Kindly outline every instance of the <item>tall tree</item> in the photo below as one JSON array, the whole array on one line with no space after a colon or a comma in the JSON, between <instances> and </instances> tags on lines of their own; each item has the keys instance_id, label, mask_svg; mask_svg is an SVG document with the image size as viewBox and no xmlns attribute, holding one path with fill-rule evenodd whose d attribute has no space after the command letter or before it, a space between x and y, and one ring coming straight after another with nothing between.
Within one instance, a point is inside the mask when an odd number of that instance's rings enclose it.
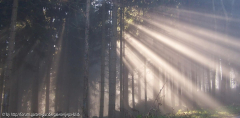
<instances>
[{"instance_id":1,"label":"tall tree","mask_svg":"<svg viewBox=\"0 0 240 118\"><path fill-rule=\"evenodd\" d=\"M144 109L145 107L145 112L147 112L147 81L146 72L147 66L146 68L147 64L147 59L143 60L145 61L144 64L144 85L145 99L145 104Z\"/></svg>"},{"instance_id":2,"label":"tall tree","mask_svg":"<svg viewBox=\"0 0 240 118\"><path fill-rule=\"evenodd\" d=\"M35 54L35 60L34 58L35 63L34 66L35 68L33 69L36 69L33 74L34 76L32 86L32 95L31 108L31 112L34 113L39 113L38 110L38 91L39 81L39 77L40 75L38 74L39 72L38 73L39 69L39 56L38 58Z\"/></svg>"},{"instance_id":3,"label":"tall tree","mask_svg":"<svg viewBox=\"0 0 240 118\"><path fill-rule=\"evenodd\" d=\"M170 79L169 77L170 81L171 93L171 99L173 109L175 106L175 97L174 93L178 93L176 91L175 84L174 77L170 71ZM171 58L170 57L170 62L173 66L174 64L173 63L173 59Z\"/></svg>"},{"instance_id":4,"label":"tall tree","mask_svg":"<svg viewBox=\"0 0 240 118\"><path fill-rule=\"evenodd\" d=\"M123 72L123 98L124 104L123 102L124 114L128 112L125 112L125 111L129 109L129 82L128 78L129 70L126 66L125 64L123 68L124 72L123 70L124 74Z\"/></svg>"},{"instance_id":5,"label":"tall tree","mask_svg":"<svg viewBox=\"0 0 240 118\"><path fill-rule=\"evenodd\" d=\"M196 106L196 102L195 98L196 100L196 95L195 95L197 91L196 90L196 75L195 66L193 63L191 66L191 77L192 81L191 85L192 83L191 87L192 91L191 90L192 94L192 105L194 109L197 105Z\"/></svg>"},{"instance_id":6,"label":"tall tree","mask_svg":"<svg viewBox=\"0 0 240 118\"><path fill-rule=\"evenodd\" d=\"M109 72L109 102L108 117L110 118L114 118L115 116L115 106L116 90L116 49L117 33L117 11L118 7L117 4L117 0L114 0L113 3L112 22L113 26L112 30L113 34L111 39L111 43L110 58L109 63L110 67Z\"/></svg>"},{"instance_id":7,"label":"tall tree","mask_svg":"<svg viewBox=\"0 0 240 118\"><path fill-rule=\"evenodd\" d=\"M133 108L135 108L135 104L134 91L134 86L135 88L134 83L134 70L132 70L132 102Z\"/></svg>"},{"instance_id":8,"label":"tall tree","mask_svg":"<svg viewBox=\"0 0 240 118\"><path fill-rule=\"evenodd\" d=\"M223 75L222 73L221 89L221 95L222 93L221 98L223 103L226 103L227 90L229 86L228 84L227 84L229 80L229 75L228 77L229 71L229 61L230 60L224 59L225 57L221 57L221 63L222 71ZM225 39L224 41L228 47L229 39L228 41L229 36L228 38L229 22L229 16L226 9L224 4L223 1L224 0L222 0L220 1L221 5L225 18L225 30L224 28L225 34ZM229 58L229 53L226 53L226 57L227 58Z\"/></svg>"},{"instance_id":9,"label":"tall tree","mask_svg":"<svg viewBox=\"0 0 240 118\"><path fill-rule=\"evenodd\" d=\"M157 97L159 89L160 89L159 84L159 71L157 67L155 67L152 63L153 80L154 84L153 82L153 98L155 99Z\"/></svg>"},{"instance_id":10,"label":"tall tree","mask_svg":"<svg viewBox=\"0 0 240 118\"><path fill-rule=\"evenodd\" d=\"M141 74L139 70L138 73L138 102L141 103Z\"/></svg>"},{"instance_id":11,"label":"tall tree","mask_svg":"<svg viewBox=\"0 0 240 118\"><path fill-rule=\"evenodd\" d=\"M12 78L13 62L13 58L15 44L16 28L17 13L18 9L18 0L14 0L13 3L12 12L10 28L10 32L8 50L8 55L6 61L4 81L5 81L4 95L3 100L4 98L3 105L3 112L17 112L17 91L16 80ZM9 105L9 109L8 107Z\"/></svg>"},{"instance_id":12,"label":"tall tree","mask_svg":"<svg viewBox=\"0 0 240 118\"><path fill-rule=\"evenodd\" d=\"M120 0L120 117L123 118L124 113L123 108L124 104L123 106L123 62L122 64L123 60L123 47L122 49L123 45L122 46L123 42L123 27L124 29L123 24L123 0Z\"/></svg>"},{"instance_id":13,"label":"tall tree","mask_svg":"<svg viewBox=\"0 0 240 118\"><path fill-rule=\"evenodd\" d=\"M182 105L182 86L179 82L178 84L178 97L179 103L178 101L180 108ZM181 76L179 77L182 78L182 73L183 75L181 68L181 63L178 63L178 70ZM180 79L179 78L179 80L180 80Z\"/></svg>"},{"instance_id":14,"label":"tall tree","mask_svg":"<svg viewBox=\"0 0 240 118\"><path fill-rule=\"evenodd\" d=\"M106 20L105 16L106 18L105 10L105 6L106 2L104 1L103 0L102 11L102 40L101 55L101 82L100 89L101 87L100 100L100 105L99 118L103 118L104 106L104 83L105 83L104 81L105 77L104 72L105 74L105 37L106 39L105 32L105 18Z\"/></svg>"},{"instance_id":15,"label":"tall tree","mask_svg":"<svg viewBox=\"0 0 240 118\"><path fill-rule=\"evenodd\" d=\"M163 84L161 84L165 86L166 85L167 81L166 76L166 72L164 68L162 66L161 71L161 73ZM163 98L162 103L164 107L165 105L166 93L166 89L164 89L163 92L163 96L162 100ZM167 87L165 87L165 88L166 88Z\"/></svg>"},{"instance_id":16,"label":"tall tree","mask_svg":"<svg viewBox=\"0 0 240 118\"><path fill-rule=\"evenodd\" d=\"M4 62L3 64L5 57L4 55L6 48L3 44L0 43L1 44L0 53L0 94L1 96L3 92L3 84L4 80L3 82L4 78L4 68L3 70L4 66ZM2 105L2 96L0 98L0 105ZM0 111L2 111L2 106L0 106Z\"/></svg>"},{"instance_id":17,"label":"tall tree","mask_svg":"<svg viewBox=\"0 0 240 118\"><path fill-rule=\"evenodd\" d=\"M212 79L213 79L212 84L212 96L215 96L215 89L216 89L215 85L216 81L215 82L216 78L216 73L217 59L215 54L213 57L214 67L216 68L212 68L213 72ZM212 0L212 5L213 15L214 19L213 17L214 21L214 41L215 39L217 27L216 23L215 8L215 0ZM214 53L216 51L215 47L214 49Z\"/></svg>"},{"instance_id":18,"label":"tall tree","mask_svg":"<svg viewBox=\"0 0 240 118\"><path fill-rule=\"evenodd\" d=\"M0 95L2 95L3 90L3 82L4 76L4 72L2 68L0 68ZM0 105L2 105L2 96L0 98ZM2 110L2 106L0 106L0 112Z\"/></svg>"},{"instance_id":19,"label":"tall tree","mask_svg":"<svg viewBox=\"0 0 240 118\"><path fill-rule=\"evenodd\" d=\"M89 118L89 113L88 109L89 101L89 82L88 84L89 76L89 35L90 17L89 19L90 15L90 0L87 0L86 7L86 15L85 32L85 41L84 58L84 78L83 83L84 87L83 96L83 118Z\"/></svg>"}]
</instances>

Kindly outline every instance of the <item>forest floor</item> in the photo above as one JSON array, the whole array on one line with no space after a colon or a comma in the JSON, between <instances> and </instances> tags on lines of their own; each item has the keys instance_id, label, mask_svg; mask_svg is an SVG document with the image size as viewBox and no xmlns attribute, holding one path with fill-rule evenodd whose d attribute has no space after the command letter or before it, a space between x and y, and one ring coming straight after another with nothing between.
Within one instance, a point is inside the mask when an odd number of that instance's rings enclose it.
<instances>
[{"instance_id":1,"label":"forest floor","mask_svg":"<svg viewBox=\"0 0 240 118\"><path fill-rule=\"evenodd\" d=\"M142 116L140 115L135 118L240 118L240 105L236 106L237 105L232 106L234 105L230 106L226 106L214 109L207 109L191 110L187 111L177 110L179 111L175 114L171 114L171 113L159 116Z\"/></svg>"},{"instance_id":2,"label":"forest floor","mask_svg":"<svg viewBox=\"0 0 240 118\"><path fill-rule=\"evenodd\" d=\"M180 110L175 114L167 114L163 116L157 117L151 117L154 118L240 118L240 104L239 106L233 105L235 106L227 106L214 109L204 109L189 111L184 111Z\"/></svg>"}]
</instances>

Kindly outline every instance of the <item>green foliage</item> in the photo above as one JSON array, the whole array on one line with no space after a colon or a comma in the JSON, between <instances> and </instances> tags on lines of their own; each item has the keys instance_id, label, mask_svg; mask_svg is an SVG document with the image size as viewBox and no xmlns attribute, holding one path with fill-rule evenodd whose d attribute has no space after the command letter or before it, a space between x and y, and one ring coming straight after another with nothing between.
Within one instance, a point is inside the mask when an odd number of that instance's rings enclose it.
<instances>
[{"instance_id":1,"label":"green foliage","mask_svg":"<svg viewBox=\"0 0 240 118\"><path fill-rule=\"evenodd\" d=\"M142 118L142 115L137 115L137 118Z\"/></svg>"}]
</instances>

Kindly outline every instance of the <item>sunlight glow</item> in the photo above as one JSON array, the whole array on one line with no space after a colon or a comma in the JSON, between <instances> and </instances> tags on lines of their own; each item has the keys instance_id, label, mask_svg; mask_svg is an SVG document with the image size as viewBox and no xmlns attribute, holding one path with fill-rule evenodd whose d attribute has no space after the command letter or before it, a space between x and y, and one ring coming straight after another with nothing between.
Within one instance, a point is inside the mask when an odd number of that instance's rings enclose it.
<instances>
[{"instance_id":1,"label":"sunlight glow","mask_svg":"<svg viewBox=\"0 0 240 118\"><path fill-rule=\"evenodd\" d=\"M160 66L167 70L167 71L171 72L171 74L180 85L184 85L184 82L181 80L185 80L185 85L192 85L190 81L182 77L180 73L174 68L168 64L169 63L159 57L151 51L138 41L132 37L127 33L126 34L126 41L128 42L133 46L140 51L141 50L145 56L146 57L150 58L150 59L155 65ZM211 105L210 107L214 108L215 107L220 105L220 103L219 103L211 98L211 97L204 93L192 93L200 100L197 102L201 102L207 105ZM197 88L195 86L191 86L195 89ZM202 101L203 99L204 101L204 102Z\"/></svg>"}]
</instances>

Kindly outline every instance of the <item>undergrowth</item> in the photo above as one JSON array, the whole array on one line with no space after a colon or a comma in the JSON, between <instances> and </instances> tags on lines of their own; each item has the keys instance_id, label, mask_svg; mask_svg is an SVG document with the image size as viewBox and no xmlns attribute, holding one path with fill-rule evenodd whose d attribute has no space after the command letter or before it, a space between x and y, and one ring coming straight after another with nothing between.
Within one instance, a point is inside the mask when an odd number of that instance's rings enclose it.
<instances>
[{"instance_id":1,"label":"undergrowth","mask_svg":"<svg viewBox=\"0 0 240 118\"><path fill-rule=\"evenodd\" d=\"M240 115L240 106L224 106L226 107L222 107L214 109L201 109L197 110L185 111L180 110L175 114L170 113L168 114L156 116L152 115L139 115L135 117L138 118L221 118L232 117Z\"/></svg>"}]
</instances>

